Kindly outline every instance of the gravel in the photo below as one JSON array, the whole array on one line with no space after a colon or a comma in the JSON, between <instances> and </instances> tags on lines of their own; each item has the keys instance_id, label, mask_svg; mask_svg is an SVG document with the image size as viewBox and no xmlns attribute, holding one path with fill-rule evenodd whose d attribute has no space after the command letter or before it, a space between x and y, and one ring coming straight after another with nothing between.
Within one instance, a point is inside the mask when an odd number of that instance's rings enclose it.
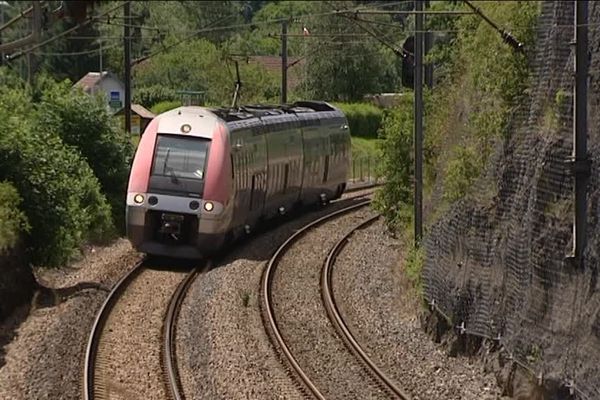
<instances>
[{"instance_id":1,"label":"gravel","mask_svg":"<svg viewBox=\"0 0 600 400\"><path fill-rule=\"evenodd\" d=\"M483 364L478 360L464 357L450 358L423 332L418 319L419 306L409 289L398 262L401 251L397 243L387 235L382 222L376 223L354 234L337 259L333 272L333 284L334 295L342 315L356 339L377 365L415 400L424 399L500 399L500 392L492 375L483 373Z\"/></svg>"},{"instance_id":2,"label":"gravel","mask_svg":"<svg viewBox=\"0 0 600 400\"><path fill-rule=\"evenodd\" d=\"M178 364L186 399L293 399L306 398L294 377L282 367L282 361L275 352L263 326L259 302L260 280L265 264L277 247L299 227L325 214L354 202L348 198L357 196L360 201L373 190L352 193L345 196L345 200L336 202L323 209L310 212L252 237L252 239L238 245L218 263L218 267L197 278L190 288L181 308L177 329L177 350Z\"/></svg>"},{"instance_id":3,"label":"gravel","mask_svg":"<svg viewBox=\"0 0 600 400\"><path fill-rule=\"evenodd\" d=\"M35 303L31 307L24 307L2 324L0 334L14 337L6 347L5 365L0 368L0 399L79 399L83 364L83 356L88 337L96 312L106 295L105 291L93 290L75 291L58 304L50 307L41 307ZM86 251L86 256L72 266L52 270L36 269L36 275L53 287L69 287L84 281L92 281L104 286L113 285L124 271L129 268L139 259L139 255L133 251L126 240L119 240L113 246L102 248L91 248Z\"/></svg>"},{"instance_id":4,"label":"gravel","mask_svg":"<svg viewBox=\"0 0 600 400\"><path fill-rule=\"evenodd\" d=\"M195 280L183 304L177 330L177 356L187 399L296 399L306 395L275 350L265 332L259 307L260 279L265 263L278 245L299 227L352 201L344 200L319 211L314 211L255 235L252 239L238 245L220 261L217 267ZM480 363L466 358L448 358L421 330L417 317L419 304L404 290L407 286L397 262L400 251L397 244L385 234L380 223L358 234L339 257L334 274L334 285L343 313L355 335L378 364L418 399L490 399L499 397L493 378L483 373ZM38 304L20 309L0 327L0 335L14 338L5 348L5 364L0 366L0 399L79 399L84 351L95 315L106 294L101 288L110 286L141 257L123 238L110 247L87 249L83 259L71 266L52 270L36 269L36 274L42 283L55 288L73 288L63 300L47 308ZM175 273L164 279L164 271L153 271L153 275L137 281L139 295L122 314L122 333L114 336L114 344L122 348L122 355L114 358L115 379L129 388L125 397L164 398L163 382L156 369L149 376L147 365L156 365L158 347L154 341L161 326L164 311L158 298L171 293L183 275ZM291 326L282 321L289 329L303 329L318 342L300 339L297 343L308 353L320 349L328 355L327 360L315 364L338 363L338 344L324 321L324 310L308 315L320 302L320 295L313 295L319 279L315 272L322 263L320 255L331 247L336 238L354 223L348 222L323 234L302 249L296 247L291 273L299 277L278 281L279 300L284 299L288 310L286 318L305 318L306 325ZM97 288L82 290L77 285L83 282L95 282ZM139 343L154 344L147 351L133 350ZM371 398L367 395L346 393L349 398ZM310 276L313 281L310 294L305 284ZM162 296L155 288L158 281L165 290ZM321 347L325 342L334 344L328 352ZM344 367L349 375L353 365L349 360ZM360 197L370 191L349 194ZM126 362L129 369L116 368ZM303 283L296 286L291 281Z\"/></svg>"},{"instance_id":5,"label":"gravel","mask_svg":"<svg viewBox=\"0 0 600 400\"><path fill-rule=\"evenodd\" d=\"M301 367L323 395L329 399L348 399L387 398L387 394L377 385L361 363L346 347L329 320L321 299L320 277L324 259L331 248L351 227L373 213L367 208L340 217L309 232L283 256L276 270L273 282L273 298L275 313L282 336Z\"/></svg>"},{"instance_id":6,"label":"gravel","mask_svg":"<svg viewBox=\"0 0 600 400\"><path fill-rule=\"evenodd\" d=\"M161 361L162 325L170 299L177 286L185 276L184 272L164 270L145 269L132 281L112 309L102 332L98 349L98 358L95 379L98 387L102 388L103 398L118 399L133 399L162 400L167 398Z\"/></svg>"}]
</instances>

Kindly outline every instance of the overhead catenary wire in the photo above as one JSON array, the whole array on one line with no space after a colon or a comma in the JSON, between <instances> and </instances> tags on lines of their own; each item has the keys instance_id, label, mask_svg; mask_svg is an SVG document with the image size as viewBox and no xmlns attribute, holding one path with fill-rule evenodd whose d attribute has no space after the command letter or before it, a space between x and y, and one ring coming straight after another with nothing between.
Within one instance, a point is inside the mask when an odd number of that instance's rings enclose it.
<instances>
[{"instance_id":1,"label":"overhead catenary wire","mask_svg":"<svg viewBox=\"0 0 600 400\"><path fill-rule=\"evenodd\" d=\"M75 52L41 52L35 51L32 53L36 55L49 56L75 56L91 54L119 47L119 44L116 44L108 46L101 46L97 48L90 50Z\"/></svg>"},{"instance_id":2,"label":"overhead catenary wire","mask_svg":"<svg viewBox=\"0 0 600 400\"><path fill-rule=\"evenodd\" d=\"M129 0L121 3L117 6L113 7L108 11L98 16L92 16L87 18L87 19L73 27L66 30L44 41L26 49L25 50L21 50L6 57L9 60L13 60L22 56L30 53L37 49L55 41L77 30L82 27L87 25L92 22L96 19L101 17L113 11L122 7L129 2Z\"/></svg>"}]
</instances>

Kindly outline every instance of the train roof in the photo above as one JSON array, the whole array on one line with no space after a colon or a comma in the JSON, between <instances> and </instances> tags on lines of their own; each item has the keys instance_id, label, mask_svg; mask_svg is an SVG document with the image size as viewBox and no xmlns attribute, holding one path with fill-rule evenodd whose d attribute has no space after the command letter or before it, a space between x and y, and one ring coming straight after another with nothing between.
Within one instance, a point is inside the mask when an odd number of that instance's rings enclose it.
<instances>
[{"instance_id":1,"label":"train roof","mask_svg":"<svg viewBox=\"0 0 600 400\"><path fill-rule=\"evenodd\" d=\"M259 118L267 116L271 116L308 113L321 112L334 112L339 110L326 102L310 101L299 101L291 104L275 105L248 105L232 108L209 108L209 110L220 118L227 122L239 121L254 118Z\"/></svg>"}]
</instances>

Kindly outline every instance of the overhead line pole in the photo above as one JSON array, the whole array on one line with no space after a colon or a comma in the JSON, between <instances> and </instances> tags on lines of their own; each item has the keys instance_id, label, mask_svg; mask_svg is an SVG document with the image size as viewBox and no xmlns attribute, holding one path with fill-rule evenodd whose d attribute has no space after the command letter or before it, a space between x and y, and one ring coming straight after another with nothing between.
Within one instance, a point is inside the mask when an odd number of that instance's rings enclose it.
<instances>
[{"instance_id":1,"label":"overhead line pole","mask_svg":"<svg viewBox=\"0 0 600 400\"><path fill-rule=\"evenodd\" d=\"M124 18L126 22L124 25L124 78L125 82L124 105L125 130L129 135L131 132L131 47L130 28L129 24L131 15L130 2L126 2L123 9L124 11Z\"/></svg>"},{"instance_id":2,"label":"overhead line pole","mask_svg":"<svg viewBox=\"0 0 600 400\"><path fill-rule=\"evenodd\" d=\"M415 37L415 60L414 83L414 149L415 153L414 158L415 177L414 196L414 241L415 247L419 246L422 238L422 207L423 191L422 187L423 167L423 52L423 35L423 0L415 0L415 26L416 30Z\"/></svg>"},{"instance_id":3,"label":"overhead line pole","mask_svg":"<svg viewBox=\"0 0 600 400\"><path fill-rule=\"evenodd\" d=\"M572 255L580 268L583 268L584 253L587 240L587 187L590 174L590 161L588 157L587 140L587 121L588 63L588 0L575 1L575 42L576 47L575 56L574 120L573 133L573 172L575 179L574 191L575 203L573 231L574 237Z\"/></svg>"},{"instance_id":4,"label":"overhead line pole","mask_svg":"<svg viewBox=\"0 0 600 400\"><path fill-rule=\"evenodd\" d=\"M282 21L281 32L281 79L281 103L283 104L287 103L287 67L288 69L287 60L287 21Z\"/></svg>"},{"instance_id":5,"label":"overhead line pole","mask_svg":"<svg viewBox=\"0 0 600 400\"><path fill-rule=\"evenodd\" d=\"M433 66L430 61L425 64L425 73L424 80L425 78L425 83L429 89L433 89ZM424 43L424 55L426 56L430 52L433 45L433 35L429 28L425 34ZM425 8L428 9L430 5L430 0L425 0L424 5ZM427 19L428 12L425 13Z\"/></svg>"}]
</instances>

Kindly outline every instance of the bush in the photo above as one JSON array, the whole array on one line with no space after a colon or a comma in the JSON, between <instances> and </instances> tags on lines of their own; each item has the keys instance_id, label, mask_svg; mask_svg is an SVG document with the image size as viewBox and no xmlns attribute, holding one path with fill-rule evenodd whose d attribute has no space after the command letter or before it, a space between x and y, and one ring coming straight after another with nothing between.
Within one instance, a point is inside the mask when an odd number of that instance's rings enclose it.
<instances>
[{"instance_id":1,"label":"bush","mask_svg":"<svg viewBox=\"0 0 600 400\"><path fill-rule=\"evenodd\" d=\"M0 180L8 180L14 185L23 199L22 207L31 226L32 234L27 236L26 242L34 263L54 266L66 262L78 253L79 246L86 240L96 241L109 239L115 231L110 217L110 207L100 189L100 184L76 147L68 146L51 130L44 129L35 119L34 113L15 113L14 109L5 107L9 104L15 105L24 101L20 109L31 111L31 99L25 98L22 93L0 90L0 152Z\"/></svg>"},{"instance_id":2,"label":"bush","mask_svg":"<svg viewBox=\"0 0 600 400\"><path fill-rule=\"evenodd\" d=\"M15 245L21 233L28 230L28 226L27 219L24 213L19 209L22 201L17 191L14 186L7 182L0 182L0 252L6 249L11 248Z\"/></svg>"},{"instance_id":3,"label":"bush","mask_svg":"<svg viewBox=\"0 0 600 400\"><path fill-rule=\"evenodd\" d=\"M42 95L41 102L37 107L37 125L39 130L44 130L61 138L65 144L75 147L87 162L100 183L103 192L109 201L112 210L113 220L120 231L124 233L125 195L130 163L133 152L133 147L127 135L118 128L115 118L108 112L104 100L98 97L92 97L78 90L72 90L69 83L65 82L48 87Z\"/></svg>"},{"instance_id":4,"label":"bush","mask_svg":"<svg viewBox=\"0 0 600 400\"><path fill-rule=\"evenodd\" d=\"M337 103L336 106L342 110L346 116L352 136L377 138L377 134L382 125L384 114L383 110L371 104L365 103Z\"/></svg>"},{"instance_id":5,"label":"bush","mask_svg":"<svg viewBox=\"0 0 600 400\"><path fill-rule=\"evenodd\" d=\"M478 176L483 167L480 164L479 157L474 148L459 146L455 150L454 155L447 165L444 186L444 198L450 202L454 202L465 196Z\"/></svg>"},{"instance_id":6,"label":"bush","mask_svg":"<svg viewBox=\"0 0 600 400\"><path fill-rule=\"evenodd\" d=\"M144 107L149 108L158 103L163 102L169 102L176 101L180 98L175 91L160 85L154 85L156 86L142 87L134 90L133 101L135 103L140 104Z\"/></svg>"},{"instance_id":7,"label":"bush","mask_svg":"<svg viewBox=\"0 0 600 400\"><path fill-rule=\"evenodd\" d=\"M181 106L182 105L181 101L164 101L156 104L151 107L151 111L155 114L157 115L173 109Z\"/></svg>"},{"instance_id":8,"label":"bush","mask_svg":"<svg viewBox=\"0 0 600 400\"><path fill-rule=\"evenodd\" d=\"M385 181L384 187L376 193L375 205L384 215L391 228L398 228L406 223L411 215L405 211L413 202L412 184L413 180L413 119L412 98L404 98L398 107L386 111L379 135L381 139L380 146L381 161L379 165L381 169L379 175L384 177Z\"/></svg>"}]
</instances>

